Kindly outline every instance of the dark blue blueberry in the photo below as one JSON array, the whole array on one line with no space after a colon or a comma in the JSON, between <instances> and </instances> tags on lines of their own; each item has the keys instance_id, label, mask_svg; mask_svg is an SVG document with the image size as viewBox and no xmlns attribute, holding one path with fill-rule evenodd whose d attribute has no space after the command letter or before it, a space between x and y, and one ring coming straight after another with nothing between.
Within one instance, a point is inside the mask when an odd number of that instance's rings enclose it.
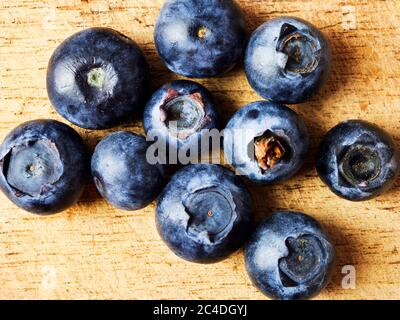
<instances>
[{"instance_id":1,"label":"dark blue blueberry","mask_svg":"<svg viewBox=\"0 0 400 320\"><path fill-rule=\"evenodd\" d=\"M114 30L106 28L91 28L75 34L63 42L55 51L49 62L47 77L47 88L49 97L56 110L69 121L83 128L96 129L103 129L113 127L126 121L143 106L147 97L148 81L149 75L147 63L143 54L135 42Z\"/></svg>"},{"instance_id":2,"label":"dark blue blueberry","mask_svg":"<svg viewBox=\"0 0 400 320\"><path fill-rule=\"evenodd\" d=\"M249 193L238 177L226 168L216 165L199 164L187 166L174 175L160 196L156 214L156 222L160 235L174 253L182 258L193 262L204 263L212 263L226 258L240 248L249 237L253 226L252 200Z\"/></svg>"},{"instance_id":3,"label":"dark blue blueberry","mask_svg":"<svg viewBox=\"0 0 400 320\"><path fill-rule=\"evenodd\" d=\"M193 78L213 77L231 69L243 55L247 40L245 23L241 10L234 0L168 0L162 8L155 27L155 41L158 52L169 69L178 74Z\"/></svg>"},{"instance_id":4,"label":"dark blue blueberry","mask_svg":"<svg viewBox=\"0 0 400 320\"><path fill-rule=\"evenodd\" d=\"M327 80L331 67L331 52L329 44L326 38L316 27L301 19L289 17L283 17L269 21L259 27L252 36L247 47L245 58L245 67L248 80L257 93L266 99L291 104L304 102L314 95Z\"/></svg>"},{"instance_id":5,"label":"dark blue blueberry","mask_svg":"<svg viewBox=\"0 0 400 320\"><path fill-rule=\"evenodd\" d=\"M349 120L338 125L328 132L319 146L317 157L317 170L321 179L325 182L334 193L343 198L353 201L358 201L367 200L378 196L385 192L393 185L399 173L400 168L399 157L399 151L392 137L385 131L373 124L359 120Z\"/></svg>"},{"instance_id":6,"label":"dark blue blueberry","mask_svg":"<svg viewBox=\"0 0 400 320\"><path fill-rule=\"evenodd\" d=\"M65 124L52 120L37 120L24 123L17 127L8 134L0 148L0 187L10 200L24 210L38 214L50 214L63 211L78 201L84 189L89 168L89 161L86 148L78 133Z\"/></svg>"},{"instance_id":7,"label":"dark blue blueberry","mask_svg":"<svg viewBox=\"0 0 400 320\"><path fill-rule=\"evenodd\" d=\"M160 146L167 146L168 149L163 151L159 150L159 159L169 159L170 164L175 161L180 162L178 158L173 160L167 151L181 152L189 155L191 150L195 150L198 154L202 153L201 139L213 129L219 129L220 125L219 115L218 115L212 95L208 90L196 82L180 80L165 85L155 92L145 108L143 120L145 130L150 140L157 140ZM209 149L203 151L208 153Z\"/></svg>"},{"instance_id":8,"label":"dark blue blueberry","mask_svg":"<svg viewBox=\"0 0 400 320\"><path fill-rule=\"evenodd\" d=\"M260 101L248 105L240 109L231 119L226 127L224 141L224 148L226 160L236 168L238 174L243 175L255 182L268 184L281 181L289 178L296 174L301 167L307 155L309 144L309 137L307 129L303 121L298 114L286 106L276 103L264 101Z\"/></svg>"},{"instance_id":9,"label":"dark blue blueberry","mask_svg":"<svg viewBox=\"0 0 400 320\"><path fill-rule=\"evenodd\" d=\"M96 146L91 163L92 175L96 186L101 195L115 207L125 210L137 210L145 207L153 201L158 195L164 185L164 171L162 166L157 164L153 165L147 158L147 151L150 145L143 136L128 132L117 132L111 134L105 138Z\"/></svg>"},{"instance_id":10,"label":"dark blue blueberry","mask_svg":"<svg viewBox=\"0 0 400 320\"><path fill-rule=\"evenodd\" d=\"M245 251L246 269L254 285L270 298L283 300L306 299L314 297L325 288L330 279L335 261L335 248L318 222L311 217L301 213L293 212L276 212L267 219L263 221L250 240Z\"/></svg>"}]
</instances>

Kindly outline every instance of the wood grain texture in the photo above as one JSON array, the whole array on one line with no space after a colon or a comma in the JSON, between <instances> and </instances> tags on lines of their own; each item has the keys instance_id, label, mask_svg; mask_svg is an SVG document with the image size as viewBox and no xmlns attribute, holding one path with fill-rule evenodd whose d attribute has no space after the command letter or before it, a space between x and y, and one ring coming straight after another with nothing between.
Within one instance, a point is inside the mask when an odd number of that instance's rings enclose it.
<instances>
[{"instance_id":1,"label":"wood grain texture","mask_svg":"<svg viewBox=\"0 0 400 320\"><path fill-rule=\"evenodd\" d=\"M312 147L307 163L298 175L286 183L270 187L251 187L255 202L257 217L261 218L274 210L287 209L304 211L317 218L325 225L337 248L338 262L331 285L317 298L326 299L400 299L400 182L392 190L378 199L363 203L353 203L341 200L329 192L317 176L314 166L315 149L324 133L340 121L352 118L366 119L384 127L400 142L400 22L400 1L274 0L240 0L241 5L247 17L249 32L268 19L286 14L306 19L323 29L331 41L334 54L334 68L329 83L320 94L309 103L294 107L304 118L310 130ZM118 299L265 299L251 284L245 271L242 251L220 264L206 266L187 263L174 256L159 239L154 222L154 204L139 212L125 212L114 209L100 198L93 185L89 185L80 203L66 212L46 218L34 216L19 210L0 194L0 299ZM178 77L166 70L156 53L153 41L153 26L163 0L129 0L90 1L66 0L52 1L20 0L12 1L0 0L0 139L18 123L37 118L51 118L65 121L52 109L46 94L45 78L48 59L61 41L75 32L91 26L105 26L114 28L136 40L144 50L150 62L153 88ZM200 81L214 93L225 120L246 103L261 99L249 88L241 65L222 78ZM357 272L357 287L353 290L342 289L343 265L354 265ZM91 148L108 132L78 130ZM138 132L142 132L141 121L123 127Z\"/></svg>"}]
</instances>

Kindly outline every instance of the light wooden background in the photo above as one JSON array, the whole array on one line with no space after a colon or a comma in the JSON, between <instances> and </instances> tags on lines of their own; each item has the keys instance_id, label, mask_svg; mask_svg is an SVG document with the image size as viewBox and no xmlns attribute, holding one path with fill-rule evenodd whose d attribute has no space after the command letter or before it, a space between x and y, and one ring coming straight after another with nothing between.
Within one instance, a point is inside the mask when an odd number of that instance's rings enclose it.
<instances>
[{"instance_id":1,"label":"light wooden background","mask_svg":"<svg viewBox=\"0 0 400 320\"><path fill-rule=\"evenodd\" d=\"M274 210L287 209L304 211L317 218L325 225L337 248L338 263L332 282L319 299L400 299L400 182L388 193L378 199L364 203L352 203L336 198L320 181L314 168L315 149L324 133L340 121L352 118L363 118L384 127L400 142L400 1L358 1L314 0L310 1L270 0L240 0L241 5L247 17L249 33L267 19L285 14L306 18L325 31L333 46L334 66L330 81L321 94L310 102L294 108L302 114L311 132L312 147L308 161L300 173L287 183L271 187L251 187L255 202L257 216L261 218ZM81 201L67 212L49 217L38 217L19 210L0 194L0 298L57 299L256 299L264 298L251 284L245 271L242 251L220 264L204 266L187 263L175 257L160 240L154 224L154 204L139 212L125 212L114 209L100 198L93 185L89 185ZM112 0L108 1L70 0L48 1L20 0L12 1L0 0L0 139L18 123L37 118L51 118L64 121L52 108L47 98L45 80L47 62L56 46L68 36L81 29L93 26L106 26L114 28L133 38L141 45L150 62L154 88L177 77L165 69L156 53L152 38L154 22L163 0ZM224 77L202 81L215 95L225 121L241 106L259 99L248 85L241 65ZM353 265L357 272L357 287L353 290L342 289L343 265ZM108 132L80 131L91 148ZM140 120L125 129L142 132Z\"/></svg>"}]
</instances>

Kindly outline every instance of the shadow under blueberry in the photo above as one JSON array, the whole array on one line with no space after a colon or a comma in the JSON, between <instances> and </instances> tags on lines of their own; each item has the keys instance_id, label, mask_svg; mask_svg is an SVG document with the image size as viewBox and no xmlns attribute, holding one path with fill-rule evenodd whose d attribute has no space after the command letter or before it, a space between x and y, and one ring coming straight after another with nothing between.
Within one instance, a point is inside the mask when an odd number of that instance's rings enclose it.
<instances>
[{"instance_id":1,"label":"shadow under blueberry","mask_svg":"<svg viewBox=\"0 0 400 320\"><path fill-rule=\"evenodd\" d=\"M308 153L303 165L296 175L290 179L290 181L294 179L298 178L298 176L309 177L313 177L317 175L316 168L316 159L318 147L327 131L321 127L319 122L313 122L314 118L309 117L305 109L304 112L300 112L301 115L305 123L309 133L310 144Z\"/></svg>"},{"instance_id":2,"label":"shadow under blueberry","mask_svg":"<svg viewBox=\"0 0 400 320\"><path fill-rule=\"evenodd\" d=\"M224 129L231 118L242 106L233 98L230 97L229 94L217 93L214 92L213 95L216 105L216 107L219 113L221 121L221 129ZM212 88L209 89L212 91Z\"/></svg>"},{"instance_id":3,"label":"shadow under blueberry","mask_svg":"<svg viewBox=\"0 0 400 320\"><path fill-rule=\"evenodd\" d=\"M255 217L255 221L256 227L260 224L262 220L269 217L272 213L278 211L283 208L280 207L279 201L272 196L270 196L268 191L271 187L267 185L262 185L254 183L243 177L242 179L249 190L253 200L253 209Z\"/></svg>"},{"instance_id":4,"label":"shadow under blueberry","mask_svg":"<svg viewBox=\"0 0 400 320\"><path fill-rule=\"evenodd\" d=\"M97 206L100 201L102 202L105 201L98 191L93 180L92 176L90 175L87 182L85 189L78 203L81 204L89 205L94 207Z\"/></svg>"},{"instance_id":5,"label":"shadow under blueberry","mask_svg":"<svg viewBox=\"0 0 400 320\"><path fill-rule=\"evenodd\" d=\"M330 97L335 96L339 98L343 96L344 88L347 88L354 76L354 74L359 74L359 68L363 67L360 63L356 63L357 60L355 56L356 52L353 45L347 41L343 41L343 32L337 32L334 30L321 30L326 36L331 46L332 54L332 62L331 71L326 83L322 87L316 95L308 102L303 103L305 109L311 105L317 111L323 108Z\"/></svg>"},{"instance_id":6,"label":"shadow under blueberry","mask_svg":"<svg viewBox=\"0 0 400 320\"><path fill-rule=\"evenodd\" d=\"M246 2L240 4L245 17L246 24L247 26L248 34L249 38L253 32L260 26L264 23L273 18L269 13L268 11L269 7L262 6L258 6L254 5L254 2ZM264 8L265 12L260 11Z\"/></svg>"},{"instance_id":7,"label":"shadow under blueberry","mask_svg":"<svg viewBox=\"0 0 400 320\"><path fill-rule=\"evenodd\" d=\"M149 92L150 96L158 89L165 84L175 80L181 79L182 77L174 73L167 68L155 49L150 52L145 52L147 57L150 70L150 88Z\"/></svg>"}]
</instances>

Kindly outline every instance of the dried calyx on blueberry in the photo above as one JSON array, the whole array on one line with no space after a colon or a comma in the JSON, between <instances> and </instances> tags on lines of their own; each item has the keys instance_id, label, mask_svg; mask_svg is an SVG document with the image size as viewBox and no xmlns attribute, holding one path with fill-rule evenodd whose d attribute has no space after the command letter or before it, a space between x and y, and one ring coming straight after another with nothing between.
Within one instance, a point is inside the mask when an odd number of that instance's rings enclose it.
<instances>
[{"instance_id":1,"label":"dried calyx on blueberry","mask_svg":"<svg viewBox=\"0 0 400 320\"><path fill-rule=\"evenodd\" d=\"M263 172L274 168L276 164L284 158L286 152L282 142L280 138L276 136L268 129L263 135L259 136L254 139L254 148L255 158L258 162L259 166Z\"/></svg>"},{"instance_id":2,"label":"dried calyx on blueberry","mask_svg":"<svg viewBox=\"0 0 400 320\"><path fill-rule=\"evenodd\" d=\"M259 27L252 36L246 51L245 62L245 69L249 82L256 92L266 99L283 103L291 104L304 102L312 97L326 81L330 72L331 64L331 52L329 44L326 38L316 27L301 19L290 17L283 17L269 21Z\"/></svg>"},{"instance_id":3,"label":"dried calyx on blueberry","mask_svg":"<svg viewBox=\"0 0 400 320\"><path fill-rule=\"evenodd\" d=\"M278 212L272 214L270 218L264 220L253 235L248 244L245 251L246 267L250 277L256 287L270 298L287 300L312 298L325 288L330 279L335 260L335 251L332 243L318 222L305 214L294 212Z\"/></svg>"},{"instance_id":4,"label":"dried calyx on blueberry","mask_svg":"<svg viewBox=\"0 0 400 320\"><path fill-rule=\"evenodd\" d=\"M399 173L400 167L399 151L394 141L387 132L373 124L359 120L351 120L342 123L333 128L324 138L319 147L317 158L317 170L321 178L330 188L334 193L346 199L354 201L368 200L380 195L391 187Z\"/></svg>"},{"instance_id":5,"label":"dried calyx on blueberry","mask_svg":"<svg viewBox=\"0 0 400 320\"><path fill-rule=\"evenodd\" d=\"M204 105L202 97L200 93L196 92L189 94L181 94L177 91L172 89L168 91L168 92L164 102L160 107L160 119L165 125L171 134L179 139L186 139L203 128L208 120L204 111Z\"/></svg>"},{"instance_id":6,"label":"dried calyx on blueberry","mask_svg":"<svg viewBox=\"0 0 400 320\"><path fill-rule=\"evenodd\" d=\"M303 31L290 24L284 23L281 28L281 32L277 44L276 51L285 55L285 59L282 59L282 69L286 72L291 72L295 74L307 74L313 72L319 64L320 58L321 47L317 39L306 31Z\"/></svg>"},{"instance_id":7,"label":"dried calyx on blueberry","mask_svg":"<svg viewBox=\"0 0 400 320\"><path fill-rule=\"evenodd\" d=\"M213 186L199 189L190 194L184 196L182 200L183 205L189 216L187 231L188 236L195 240L211 244L215 244L224 239L232 228L232 225L237 218L236 207L231 193L223 188L217 186Z\"/></svg>"},{"instance_id":8,"label":"dried calyx on blueberry","mask_svg":"<svg viewBox=\"0 0 400 320\"><path fill-rule=\"evenodd\" d=\"M76 202L82 194L86 181L88 166L88 157L85 145L77 132L65 124L51 120L37 120L24 123L17 127L5 138L0 150L0 187L10 200L20 207L30 212L40 214L51 214L65 210Z\"/></svg>"},{"instance_id":9,"label":"dried calyx on blueberry","mask_svg":"<svg viewBox=\"0 0 400 320\"><path fill-rule=\"evenodd\" d=\"M339 174L341 178L346 180L347 183L362 188L368 187L371 182L377 179L382 169L381 165L381 161L378 154L374 149L374 146L360 145L354 145L356 146L351 146L344 151L339 162Z\"/></svg>"},{"instance_id":10,"label":"dried calyx on blueberry","mask_svg":"<svg viewBox=\"0 0 400 320\"><path fill-rule=\"evenodd\" d=\"M278 103L264 101L253 103L242 108L230 119L226 128L224 138L224 148L226 160L241 174L255 182L262 183L272 183L281 181L290 178L300 169L307 155L309 143L309 138L307 129L303 121L297 113L285 106Z\"/></svg>"}]
</instances>

